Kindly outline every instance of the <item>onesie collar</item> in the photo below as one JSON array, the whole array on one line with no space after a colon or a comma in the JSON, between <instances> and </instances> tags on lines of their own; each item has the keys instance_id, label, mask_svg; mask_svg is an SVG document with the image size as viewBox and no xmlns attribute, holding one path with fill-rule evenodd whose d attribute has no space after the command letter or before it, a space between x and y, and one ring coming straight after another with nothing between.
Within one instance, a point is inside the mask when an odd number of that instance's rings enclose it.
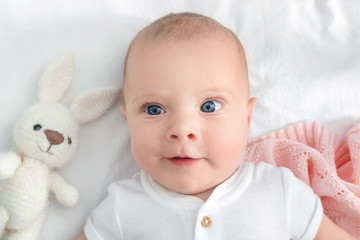
<instances>
[{"instance_id":1,"label":"onesie collar","mask_svg":"<svg viewBox=\"0 0 360 240\"><path fill-rule=\"evenodd\" d=\"M177 211L198 211L202 207L209 207L214 208L221 207L226 204L244 191L250 182L254 166L253 164L246 162L242 162L239 168L232 176L222 183L216 187L211 195L206 202L205 202L199 198L193 196L176 193L169 190L164 187L158 183L151 177L143 171L140 172L141 182L146 192L154 199L160 204Z\"/></svg>"}]
</instances>

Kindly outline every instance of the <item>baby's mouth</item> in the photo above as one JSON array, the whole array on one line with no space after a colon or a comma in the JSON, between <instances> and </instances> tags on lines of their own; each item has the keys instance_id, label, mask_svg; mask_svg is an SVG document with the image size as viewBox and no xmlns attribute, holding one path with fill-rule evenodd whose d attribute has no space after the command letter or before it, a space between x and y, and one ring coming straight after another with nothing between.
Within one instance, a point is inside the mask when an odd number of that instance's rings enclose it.
<instances>
[{"instance_id":1,"label":"baby's mouth","mask_svg":"<svg viewBox=\"0 0 360 240\"><path fill-rule=\"evenodd\" d=\"M197 158L183 157L170 157L172 158L167 158L171 163L177 166L189 166L195 164L201 160L201 158Z\"/></svg>"}]
</instances>

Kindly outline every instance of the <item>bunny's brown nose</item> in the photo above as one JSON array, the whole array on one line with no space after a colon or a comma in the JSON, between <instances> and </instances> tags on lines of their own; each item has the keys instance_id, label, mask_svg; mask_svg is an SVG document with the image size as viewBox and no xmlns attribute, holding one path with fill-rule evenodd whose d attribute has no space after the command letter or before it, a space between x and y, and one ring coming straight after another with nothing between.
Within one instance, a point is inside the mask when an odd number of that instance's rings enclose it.
<instances>
[{"instance_id":1,"label":"bunny's brown nose","mask_svg":"<svg viewBox=\"0 0 360 240\"><path fill-rule=\"evenodd\" d=\"M55 131L51 130L46 130L44 131L47 138L51 145L56 145L61 144L64 140L64 139L63 135Z\"/></svg>"}]
</instances>

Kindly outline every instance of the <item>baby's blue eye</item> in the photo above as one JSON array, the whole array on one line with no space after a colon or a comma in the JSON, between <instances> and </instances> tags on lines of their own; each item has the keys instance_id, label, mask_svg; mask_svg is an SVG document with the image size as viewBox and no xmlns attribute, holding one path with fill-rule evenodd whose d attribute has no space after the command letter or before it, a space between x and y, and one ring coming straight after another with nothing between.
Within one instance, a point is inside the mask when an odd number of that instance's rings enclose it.
<instances>
[{"instance_id":1,"label":"baby's blue eye","mask_svg":"<svg viewBox=\"0 0 360 240\"><path fill-rule=\"evenodd\" d=\"M222 107L221 103L220 103L216 101L207 101L203 103L201 107L201 111L208 113L214 112L218 110Z\"/></svg>"},{"instance_id":2,"label":"baby's blue eye","mask_svg":"<svg viewBox=\"0 0 360 240\"><path fill-rule=\"evenodd\" d=\"M156 105L149 105L151 106L147 106L145 109L145 112L150 115L156 115L163 114L164 112L164 111L160 106Z\"/></svg>"}]
</instances>

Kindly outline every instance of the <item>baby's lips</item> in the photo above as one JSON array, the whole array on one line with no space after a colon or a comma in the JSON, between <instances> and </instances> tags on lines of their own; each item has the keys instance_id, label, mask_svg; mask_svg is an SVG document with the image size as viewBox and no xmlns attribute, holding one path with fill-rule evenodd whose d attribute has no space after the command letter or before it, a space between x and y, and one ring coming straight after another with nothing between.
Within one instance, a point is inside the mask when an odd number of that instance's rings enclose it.
<instances>
[{"instance_id":1,"label":"baby's lips","mask_svg":"<svg viewBox=\"0 0 360 240\"><path fill-rule=\"evenodd\" d=\"M201 158L197 158L181 157L171 157L173 158L168 158L167 157L168 161L177 166L189 166L195 164L201 160Z\"/></svg>"},{"instance_id":2,"label":"baby's lips","mask_svg":"<svg viewBox=\"0 0 360 240\"><path fill-rule=\"evenodd\" d=\"M172 159L176 160L177 159L181 160L181 159L185 160L188 159L192 159L196 160L197 159L202 159L198 157L194 157L186 155L175 155L177 156L169 157L168 158L168 159Z\"/></svg>"}]
</instances>

